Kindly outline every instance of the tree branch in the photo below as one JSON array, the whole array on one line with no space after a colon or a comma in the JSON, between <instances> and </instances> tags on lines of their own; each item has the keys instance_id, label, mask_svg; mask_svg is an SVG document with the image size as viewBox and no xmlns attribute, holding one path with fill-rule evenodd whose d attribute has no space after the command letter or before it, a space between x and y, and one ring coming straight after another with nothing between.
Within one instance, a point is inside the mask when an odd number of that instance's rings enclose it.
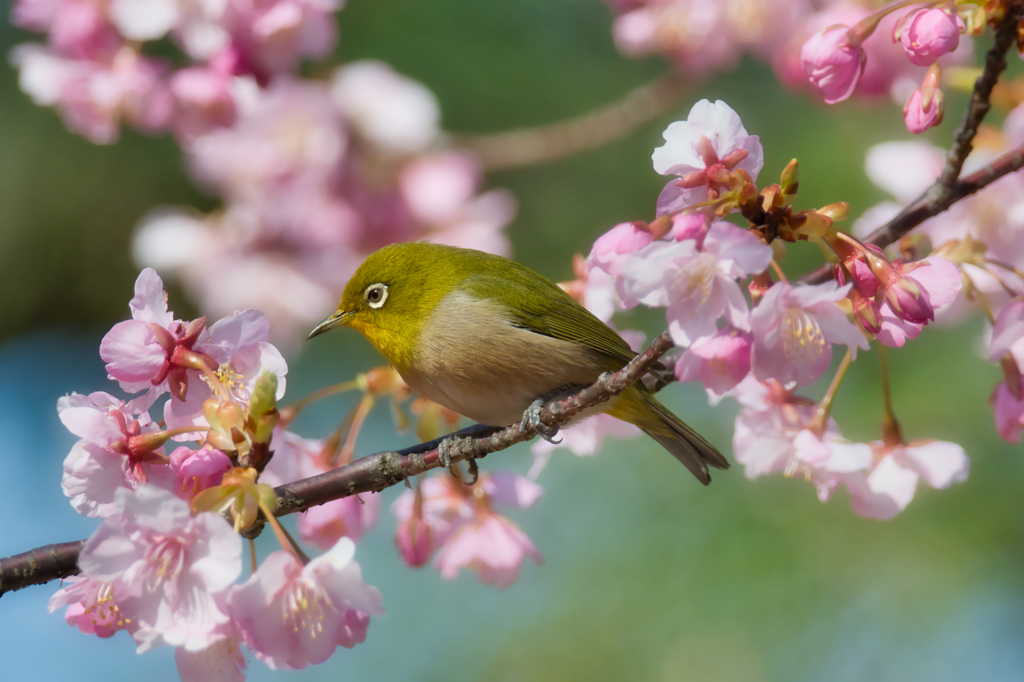
<instances>
[{"instance_id":1,"label":"tree branch","mask_svg":"<svg viewBox=\"0 0 1024 682\"><path fill-rule=\"evenodd\" d=\"M669 73L631 91L618 100L580 116L550 124L484 135L453 134L455 145L474 153L485 170L507 169L532 165L552 160L602 146L629 133L675 106L686 92L685 81L674 73Z\"/></svg>"},{"instance_id":2,"label":"tree branch","mask_svg":"<svg viewBox=\"0 0 1024 682\"><path fill-rule=\"evenodd\" d=\"M991 107L990 101L993 88L1007 65L1006 54L1017 42L1017 28L1024 10L1024 2L1015 0L1006 7L1006 13L996 27L994 44L987 54L982 75L976 80L969 106L960 125L955 132L953 145L946 154L946 162L938 179L919 197L887 223L874 231L864 242L884 247L897 241L910 231L925 221L945 211L959 200L978 191L1007 174L1024 167L1024 148L1018 148L1004 155L991 164L971 175L958 181L964 163L971 150L979 126ZM804 283L819 283L831 278L831 266L825 265L801 278Z\"/></svg>"},{"instance_id":3,"label":"tree branch","mask_svg":"<svg viewBox=\"0 0 1024 682\"><path fill-rule=\"evenodd\" d=\"M411 477L441 466L438 448L442 438L401 450L375 453L320 475L286 484L275 489L279 502L274 516L284 516L337 499L365 492L379 491L402 482ZM564 425L582 411L605 402L641 379L673 345L669 332L663 332L646 350L617 372L602 374L595 383L560 399L549 401L541 410L540 421L549 427ZM24 553L0 559L0 594L78 574L77 559L85 540L41 547ZM538 432L521 421L508 427L500 428L477 424L452 434L461 438L451 454L453 462L479 458L533 438Z\"/></svg>"}]
</instances>

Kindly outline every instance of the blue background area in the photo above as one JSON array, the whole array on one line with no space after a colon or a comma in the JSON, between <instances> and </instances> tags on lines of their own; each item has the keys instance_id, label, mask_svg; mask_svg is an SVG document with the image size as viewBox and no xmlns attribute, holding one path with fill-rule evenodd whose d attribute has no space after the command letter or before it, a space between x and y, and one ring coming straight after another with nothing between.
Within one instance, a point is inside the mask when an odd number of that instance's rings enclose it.
<instances>
[{"instance_id":1,"label":"blue background area","mask_svg":"<svg viewBox=\"0 0 1024 682\"><path fill-rule=\"evenodd\" d=\"M909 348L891 353L896 407L908 438L936 437L961 443L973 460L970 479L946 491L923 490L907 511L888 523L854 517L843 492L823 506L805 482L774 477L749 482L736 467L705 489L647 439L609 443L596 459L557 453L539 481L547 492L531 509L510 513L546 556L544 567L527 564L519 581L504 591L482 586L470 574L444 582L433 569L405 569L393 546L390 503L401 489L387 490L380 520L356 550L366 581L382 590L387 615L373 620L366 643L303 672L272 672L250 657L250 680L604 680L797 681L1024 680L1024 536L1022 452L996 436L987 398L1000 373L974 353L983 324L975 319L954 330L929 329ZM96 350L104 331L126 315L135 270L126 253L134 221L157 202L213 207L191 184L173 142L128 134L114 147L97 147L66 133L54 113L34 108L17 89L12 70L0 67L0 464L0 556L89 535L98 524L74 513L60 489L61 463L73 440L56 418L56 399L69 391L111 390ZM607 102L664 71L661 61L626 62L611 47L608 11L598 3L575 0L525 0L497 5L461 0L355 0L341 14L340 59L379 57L429 85L441 98L448 129L485 131L552 121ZM763 180L770 181L793 155L802 163L799 209L847 199L855 216L884 196L862 176L863 153L872 143L907 137L895 106L849 103L831 109L781 90L763 65L746 63L736 72L699 85L677 111L600 150L546 165L492 175L488 184L513 188L522 206L510 233L518 259L556 280L570 277L570 257L616 221L649 216L662 181L650 168L649 155L664 128L701 96L728 100L766 147ZM173 680L176 676L170 649L136 657L127 635L101 641L83 635L46 610L54 585L24 589L0 599L2 679ZM290 361L288 402L381 362L355 334L336 333L319 339ZM881 403L875 352L862 354L839 394L835 412L847 436L864 440L877 438ZM676 386L663 399L728 453L735 404L710 408L701 390ZM294 428L310 437L328 434L355 399L341 395L309 409ZM359 440L358 454L410 444L411 435L396 435L384 408L375 411ZM523 445L483 460L484 468L527 470L529 451ZM798 274L819 258L812 246L794 245L783 266ZM930 137L945 145L964 99L952 93L947 123ZM637 315L627 322L655 334L664 322L654 313ZM0 48L29 38L0 24ZM188 317L188 302L172 287L172 308Z\"/></svg>"}]
</instances>

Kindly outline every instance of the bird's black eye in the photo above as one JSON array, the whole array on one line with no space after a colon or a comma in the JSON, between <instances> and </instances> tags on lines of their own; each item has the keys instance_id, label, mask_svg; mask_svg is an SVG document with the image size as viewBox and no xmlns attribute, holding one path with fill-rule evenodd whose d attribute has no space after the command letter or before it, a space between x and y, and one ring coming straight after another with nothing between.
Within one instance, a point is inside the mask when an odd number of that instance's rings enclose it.
<instances>
[{"instance_id":1,"label":"bird's black eye","mask_svg":"<svg viewBox=\"0 0 1024 682\"><path fill-rule=\"evenodd\" d=\"M365 299L371 308L378 309L384 305L388 295L388 288L386 284L380 283L376 283L367 287L364 293Z\"/></svg>"}]
</instances>

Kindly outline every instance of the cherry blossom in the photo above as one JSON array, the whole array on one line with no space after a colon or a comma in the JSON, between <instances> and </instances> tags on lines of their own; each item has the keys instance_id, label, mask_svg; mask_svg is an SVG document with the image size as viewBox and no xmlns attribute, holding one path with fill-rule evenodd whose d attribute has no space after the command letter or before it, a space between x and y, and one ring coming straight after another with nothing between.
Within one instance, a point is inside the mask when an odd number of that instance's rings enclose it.
<instances>
[{"instance_id":1,"label":"cherry blossom","mask_svg":"<svg viewBox=\"0 0 1024 682\"><path fill-rule=\"evenodd\" d=\"M179 676L182 682L244 682L246 663L242 649L243 635L237 626L232 620L218 628L210 638L212 642L205 647L194 651L182 645L175 650L175 660Z\"/></svg>"},{"instance_id":2,"label":"cherry blossom","mask_svg":"<svg viewBox=\"0 0 1024 682\"><path fill-rule=\"evenodd\" d=\"M577 456L583 457L596 455L600 450L606 437L621 439L638 437L642 433L638 427L605 414L598 414L563 428L559 433L559 440L555 442L538 439L531 447L533 462L527 475L530 479L535 480L547 465L553 452L561 448L567 449Z\"/></svg>"},{"instance_id":3,"label":"cherry blossom","mask_svg":"<svg viewBox=\"0 0 1024 682\"><path fill-rule=\"evenodd\" d=\"M926 323L951 305L955 301L962 286L962 276L959 268L944 258L930 255L926 260L911 264L917 266L912 269L906 268L901 264L897 264L896 269L901 271L900 278L907 281L901 286L888 290L881 311L881 328L877 335L879 342L892 347L902 347L907 339L914 340ZM915 297L913 289L920 293ZM914 274L902 275L904 271Z\"/></svg>"},{"instance_id":4,"label":"cherry blossom","mask_svg":"<svg viewBox=\"0 0 1024 682\"><path fill-rule=\"evenodd\" d=\"M946 8L937 8L917 10L908 16L903 26L899 40L907 56L912 63L919 66L928 66L936 62L939 57L956 49L959 43L961 33L964 29L963 23L955 13Z\"/></svg>"},{"instance_id":5,"label":"cherry blossom","mask_svg":"<svg viewBox=\"0 0 1024 682\"><path fill-rule=\"evenodd\" d=\"M163 447L166 437L159 435L159 428L144 410L152 403L152 395L126 403L101 391L89 395L73 394L58 399L57 410L62 423L79 438L65 459L62 487L76 511L86 516L107 517L116 512L116 494L119 489L132 489L147 482L169 490L174 482L174 473L169 466Z\"/></svg>"},{"instance_id":6,"label":"cherry blossom","mask_svg":"<svg viewBox=\"0 0 1024 682\"><path fill-rule=\"evenodd\" d=\"M595 268L599 268L613 277L620 276L623 262L633 253L649 245L652 241L653 237L649 229L636 223L619 223L595 241L587 260L587 272Z\"/></svg>"},{"instance_id":7,"label":"cherry blossom","mask_svg":"<svg viewBox=\"0 0 1024 682\"><path fill-rule=\"evenodd\" d=\"M931 488L942 489L949 487L952 483L966 480L969 468L969 460L962 447L954 443L930 440L923 440L904 445L886 446L880 441L872 444L875 460L870 471L849 474L842 480L851 493L851 507L858 515L881 520L890 519L907 507L914 497L919 479L923 478Z\"/></svg>"},{"instance_id":8,"label":"cherry blossom","mask_svg":"<svg viewBox=\"0 0 1024 682\"><path fill-rule=\"evenodd\" d=\"M339 645L350 648L364 640L371 615L382 615L380 592L363 583L359 565L354 560L355 546L350 538L341 538L329 551L305 565L291 552L277 551L268 556L255 574L246 582L231 589L228 600L231 616L243 631L247 642L259 658L273 668L301 669L327 660Z\"/></svg>"},{"instance_id":9,"label":"cherry blossom","mask_svg":"<svg viewBox=\"0 0 1024 682\"><path fill-rule=\"evenodd\" d=\"M241 50L246 60L262 78L267 78L271 75L289 70L301 59L324 57L332 50L337 39L337 24L333 14L342 8L343 0L233 0L228 4L225 23L229 28L235 46Z\"/></svg>"},{"instance_id":10,"label":"cherry blossom","mask_svg":"<svg viewBox=\"0 0 1024 682\"><path fill-rule=\"evenodd\" d=\"M119 490L115 497L116 513L105 520L82 549L78 562L83 576L120 585L126 596L117 596L121 613L135 623L138 629L133 634L141 653L160 645L184 646L193 651L204 648L217 639L216 629L230 619L218 602L241 572L242 541L224 519L215 514L204 512L192 517L188 504L167 491L143 484L135 491Z\"/></svg>"},{"instance_id":11,"label":"cherry blossom","mask_svg":"<svg viewBox=\"0 0 1024 682\"><path fill-rule=\"evenodd\" d=\"M941 91L934 88L919 88L912 93L904 106L904 117L908 130L914 134L919 134L930 128L937 126L942 122L944 111L944 98Z\"/></svg>"},{"instance_id":12,"label":"cherry blossom","mask_svg":"<svg viewBox=\"0 0 1024 682\"><path fill-rule=\"evenodd\" d=\"M374 492L337 499L307 510L299 520L299 530L302 540L323 549L331 548L341 537L347 537L358 543L365 531L376 523L380 502L380 495Z\"/></svg>"},{"instance_id":13,"label":"cherry blossom","mask_svg":"<svg viewBox=\"0 0 1024 682\"><path fill-rule=\"evenodd\" d=\"M222 452L208 445L196 451L184 446L174 449L169 458L169 463L175 477L173 492L186 501L191 501L198 493L208 488L221 484L223 475L233 467L230 459Z\"/></svg>"},{"instance_id":14,"label":"cherry blossom","mask_svg":"<svg viewBox=\"0 0 1024 682\"><path fill-rule=\"evenodd\" d=\"M1015 395L1006 382L1000 382L995 388L992 397L996 427L1001 437L1009 443L1018 443L1020 439L1021 428L1024 427L1024 397Z\"/></svg>"},{"instance_id":15,"label":"cherry blossom","mask_svg":"<svg viewBox=\"0 0 1024 682\"><path fill-rule=\"evenodd\" d=\"M829 419L822 434L817 434L809 428L815 409L810 401L795 396L776 382L762 383L748 377L732 393L746 406L736 418L733 449L736 460L745 466L745 477L752 479L771 473L782 473L788 476L802 476L813 483L822 502L827 501L846 474L869 468L872 461L871 449L867 444L853 443L842 437L835 422Z\"/></svg>"},{"instance_id":16,"label":"cherry blossom","mask_svg":"<svg viewBox=\"0 0 1024 682\"><path fill-rule=\"evenodd\" d=\"M840 25L823 30L812 35L803 46L801 56L804 71L809 79L825 95L825 102L830 104L845 100L851 96L864 70L866 56L857 39L847 26Z\"/></svg>"},{"instance_id":17,"label":"cherry blossom","mask_svg":"<svg viewBox=\"0 0 1024 682\"><path fill-rule=\"evenodd\" d=\"M868 349L869 343L862 333L835 303L844 297L851 285L839 287L833 282L816 285L793 286L783 281L773 285L751 314L751 327L754 339L752 355L753 373L762 381L774 379L787 386L806 385L816 381L825 371L832 360L832 343L844 344L851 348Z\"/></svg>"},{"instance_id":18,"label":"cherry blossom","mask_svg":"<svg viewBox=\"0 0 1024 682\"><path fill-rule=\"evenodd\" d=\"M667 143L655 150L652 157L655 170L662 175L677 175L682 177L667 184L658 199L658 216L667 215L707 200L719 186L728 184L728 174L734 170L744 170L755 180L763 165L763 152L758 136L749 135L735 111L722 101L701 100L692 107L686 120L673 123L662 134Z\"/></svg>"},{"instance_id":19,"label":"cherry blossom","mask_svg":"<svg viewBox=\"0 0 1024 682\"><path fill-rule=\"evenodd\" d=\"M766 269L772 258L772 250L752 233L725 222L715 222L710 227L701 248L691 239L673 243L663 241L655 242L637 252L624 263L618 288L624 305L630 307L640 303L650 307L665 307L673 340L682 345L689 345L702 338L714 335L717 331L716 320L724 315L730 324L741 330L749 330L747 303L736 279Z\"/></svg>"},{"instance_id":20,"label":"cherry blossom","mask_svg":"<svg viewBox=\"0 0 1024 682\"><path fill-rule=\"evenodd\" d=\"M684 353L675 365L675 375L680 382L700 380L710 394L721 396L732 389L750 373L751 364L752 336L747 332L726 327L721 329L711 336L697 342Z\"/></svg>"},{"instance_id":21,"label":"cherry blossom","mask_svg":"<svg viewBox=\"0 0 1024 682\"><path fill-rule=\"evenodd\" d=\"M431 91L419 82L396 73L388 64L375 60L361 60L346 64L334 73L331 86L331 97L357 132L376 146L389 152L403 154L423 151L439 134L440 109L436 98Z\"/></svg>"},{"instance_id":22,"label":"cherry blossom","mask_svg":"<svg viewBox=\"0 0 1024 682\"><path fill-rule=\"evenodd\" d=\"M479 481L472 488L447 475L434 476L423 480L420 485L421 492L406 491L391 505L403 536L396 535L396 539L406 561L411 565L424 565L423 555L437 551L436 565L445 579L454 579L463 567L477 571L480 582L505 587L517 579L521 562L529 555L539 564L544 560L526 535L511 521L494 511L494 505L510 506L523 508L531 506L543 492L541 487L524 477L507 473L481 474ZM424 552L426 538L431 546L431 552ZM422 500L417 503L416 494L422 494ZM420 530L420 524L426 525L426 530Z\"/></svg>"},{"instance_id":23,"label":"cherry blossom","mask_svg":"<svg viewBox=\"0 0 1024 682\"><path fill-rule=\"evenodd\" d=\"M67 623L77 628L85 634L94 634L102 638L110 637L119 630L135 630L132 621L121 613L118 603L117 593L121 591L120 586L105 582L79 576L72 576L64 580L67 584L51 596L48 606L50 613L62 607L67 607L64 616Z\"/></svg>"}]
</instances>

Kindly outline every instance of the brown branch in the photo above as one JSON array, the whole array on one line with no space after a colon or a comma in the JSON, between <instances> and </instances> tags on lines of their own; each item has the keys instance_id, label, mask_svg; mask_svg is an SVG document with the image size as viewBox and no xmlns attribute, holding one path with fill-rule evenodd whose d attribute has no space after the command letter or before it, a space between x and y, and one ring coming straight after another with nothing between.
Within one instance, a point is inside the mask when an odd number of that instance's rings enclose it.
<instances>
[{"instance_id":1,"label":"brown branch","mask_svg":"<svg viewBox=\"0 0 1024 682\"><path fill-rule=\"evenodd\" d=\"M1006 13L995 29L995 43L987 54L983 72L976 81L970 102L960 125L955 132L953 145L946 154L946 161L940 176L922 195L912 202L890 221L873 232L864 242L884 247L897 241L923 222L947 210L960 199L976 192L1007 174L1024 167L1024 148L1016 149L1004 155L988 166L965 178L958 180L964 163L971 150L979 126L991 107L990 101L993 88L1006 67L1006 54L1017 42L1017 28L1024 10L1024 2L1015 0L1006 7ZM831 266L825 265L801 278L802 282L819 283L828 280L831 275Z\"/></svg>"},{"instance_id":2,"label":"brown branch","mask_svg":"<svg viewBox=\"0 0 1024 682\"><path fill-rule=\"evenodd\" d=\"M286 484L275 489L279 502L275 516L291 514L337 499L364 492L379 491L402 482L411 477L441 466L438 448L442 438L401 450L375 453L320 475ZM655 339L650 347L617 372L602 374L595 383L560 399L549 401L540 412L540 422L551 427L565 424L582 411L605 402L642 378L674 344L666 331ZM77 558L85 540L41 547L21 554L0 559L0 594L78 574ZM504 428L491 427L477 424L455 433L460 439L452 454L452 462L479 458L533 438L538 432L521 421Z\"/></svg>"},{"instance_id":3,"label":"brown branch","mask_svg":"<svg viewBox=\"0 0 1024 682\"><path fill-rule=\"evenodd\" d=\"M483 135L453 134L453 140L456 145L473 153L486 170L492 170L522 167L549 161L602 146L629 133L675 106L686 93L685 81L673 72L631 91L616 101L580 116L550 124Z\"/></svg>"}]
</instances>

